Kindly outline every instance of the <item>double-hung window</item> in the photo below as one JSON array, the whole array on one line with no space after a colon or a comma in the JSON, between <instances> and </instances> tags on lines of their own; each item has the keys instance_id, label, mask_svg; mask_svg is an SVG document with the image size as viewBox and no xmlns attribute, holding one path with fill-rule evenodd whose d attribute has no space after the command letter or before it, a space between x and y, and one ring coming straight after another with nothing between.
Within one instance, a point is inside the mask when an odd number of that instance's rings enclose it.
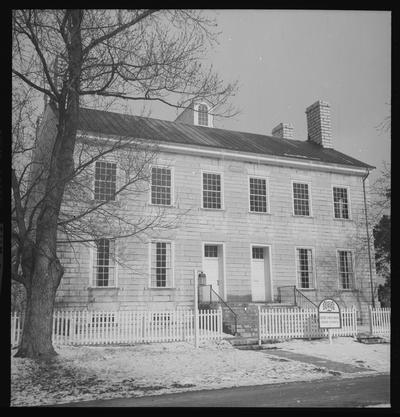
<instances>
[{"instance_id":1,"label":"double-hung window","mask_svg":"<svg viewBox=\"0 0 400 417\"><path fill-rule=\"evenodd\" d=\"M338 258L339 280L340 288L344 290L348 290L352 289L354 281L353 261L352 256L352 251L340 250L338 252Z\"/></svg>"},{"instance_id":2,"label":"double-hung window","mask_svg":"<svg viewBox=\"0 0 400 417\"><path fill-rule=\"evenodd\" d=\"M172 267L172 250L171 243L162 241L151 242L151 288L168 288L172 287L173 268Z\"/></svg>"},{"instance_id":3,"label":"double-hung window","mask_svg":"<svg viewBox=\"0 0 400 417\"><path fill-rule=\"evenodd\" d=\"M301 182L293 182L293 197L294 215L303 216L310 216L310 203L309 184Z\"/></svg>"},{"instance_id":4,"label":"double-hung window","mask_svg":"<svg viewBox=\"0 0 400 417\"><path fill-rule=\"evenodd\" d=\"M160 167L152 167L151 174L151 203L157 205L163 205L170 206L172 203L172 178L171 169Z\"/></svg>"},{"instance_id":5,"label":"double-hung window","mask_svg":"<svg viewBox=\"0 0 400 417\"><path fill-rule=\"evenodd\" d=\"M111 239L103 238L96 241L95 244L96 244L93 259L93 286L98 287L116 287L115 241L116 240Z\"/></svg>"},{"instance_id":6,"label":"double-hung window","mask_svg":"<svg viewBox=\"0 0 400 417\"><path fill-rule=\"evenodd\" d=\"M266 179L262 178L251 178L249 179L250 183L250 212L268 213L267 202L267 183Z\"/></svg>"},{"instance_id":7,"label":"double-hung window","mask_svg":"<svg viewBox=\"0 0 400 417\"><path fill-rule=\"evenodd\" d=\"M94 199L97 201L115 201L116 185L116 164L111 162L96 161L95 166L95 170L94 193Z\"/></svg>"},{"instance_id":8,"label":"double-hung window","mask_svg":"<svg viewBox=\"0 0 400 417\"><path fill-rule=\"evenodd\" d=\"M203 208L210 209L222 209L222 195L221 174L213 173L209 173L203 172Z\"/></svg>"},{"instance_id":9,"label":"double-hung window","mask_svg":"<svg viewBox=\"0 0 400 417\"><path fill-rule=\"evenodd\" d=\"M314 281L313 260L313 256L312 249L308 248L296 248L297 275L298 279L298 287L301 289L310 289L314 288Z\"/></svg>"},{"instance_id":10,"label":"double-hung window","mask_svg":"<svg viewBox=\"0 0 400 417\"><path fill-rule=\"evenodd\" d=\"M334 217L340 219L349 219L349 211L348 192L347 188L341 187L333 187L334 214Z\"/></svg>"}]
</instances>

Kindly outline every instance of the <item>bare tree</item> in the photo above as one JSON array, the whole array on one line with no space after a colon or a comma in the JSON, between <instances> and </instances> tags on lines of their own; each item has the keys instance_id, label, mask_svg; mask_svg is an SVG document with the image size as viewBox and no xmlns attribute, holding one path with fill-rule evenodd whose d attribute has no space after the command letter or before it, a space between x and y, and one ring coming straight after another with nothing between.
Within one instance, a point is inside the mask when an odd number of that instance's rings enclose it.
<instances>
[{"instance_id":1,"label":"bare tree","mask_svg":"<svg viewBox=\"0 0 400 417\"><path fill-rule=\"evenodd\" d=\"M35 142L32 160L20 169L14 164L12 174L13 211L15 252L12 275L23 284L26 290L26 313L21 344L16 356L46 358L56 354L51 341L53 312L56 292L64 271L57 254L57 237L63 236L67 241L94 240L102 235L131 236L153 227L166 227L161 213L136 219L130 224L110 202L89 205L87 198L89 191L88 180L93 163L106 154L123 155L127 163L124 169L125 179L115 194L139 192L148 178L147 167L157 151L154 147L126 138L116 138L113 143L91 143L89 138L76 139L81 105L109 106L114 99L145 102L157 101L176 108L186 107L191 101L201 97L210 102L215 113L224 116L232 114L227 101L235 93L236 85L225 85L210 67L205 69L201 61L208 46L216 42L215 23L199 11L177 10L13 10L13 76L28 89L46 96L55 119L53 135L44 141L41 134ZM102 230L98 231L99 218L112 219L111 224L105 222ZM24 184L29 171L28 187Z\"/></svg>"}]
</instances>

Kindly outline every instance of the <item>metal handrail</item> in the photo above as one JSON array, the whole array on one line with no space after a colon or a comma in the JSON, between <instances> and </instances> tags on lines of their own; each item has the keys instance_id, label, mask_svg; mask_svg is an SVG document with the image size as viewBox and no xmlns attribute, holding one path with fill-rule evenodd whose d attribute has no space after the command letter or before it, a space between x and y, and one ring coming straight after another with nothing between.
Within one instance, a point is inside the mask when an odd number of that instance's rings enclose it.
<instances>
[{"instance_id":1,"label":"metal handrail","mask_svg":"<svg viewBox=\"0 0 400 417\"><path fill-rule=\"evenodd\" d=\"M307 300L307 302L311 303L315 308L319 307L313 302L298 289L295 287L294 286L295 290L295 294L296 293L300 294L301 297ZM297 301L296 301L296 305L297 305ZM295 299L296 300L296 297Z\"/></svg>"},{"instance_id":2,"label":"metal handrail","mask_svg":"<svg viewBox=\"0 0 400 417\"><path fill-rule=\"evenodd\" d=\"M213 290L211 284L210 287L211 290L225 306L233 313L235 322L235 336L237 333L237 315L227 303L220 297L218 293Z\"/></svg>"},{"instance_id":3,"label":"metal handrail","mask_svg":"<svg viewBox=\"0 0 400 417\"><path fill-rule=\"evenodd\" d=\"M297 300L298 294L300 297L300 301L303 297L308 303L311 303L316 309L317 307L317 305L313 302L306 296L294 285L286 285L288 286L284 286L278 287L278 294L279 302L282 302L281 293L281 289L284 288L293 288L293 295L294 303L297 307L298 304L300 306Z\"/></svg>"}]
</instances>

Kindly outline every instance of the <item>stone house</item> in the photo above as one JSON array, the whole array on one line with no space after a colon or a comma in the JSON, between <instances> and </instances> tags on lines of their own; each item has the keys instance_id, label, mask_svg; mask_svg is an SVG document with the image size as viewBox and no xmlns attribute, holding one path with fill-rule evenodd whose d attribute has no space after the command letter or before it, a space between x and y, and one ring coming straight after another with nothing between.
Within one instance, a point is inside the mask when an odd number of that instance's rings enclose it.
<instances>
[{"instance_id":1,"label":"stone house","mask_svg":"<svg viewBox=\"0 0 400 417\"><path fill-rule=\"evenodd\" d=\"M157 156L150 166L150 182L147 190L132 198L126 193L118 196L117 213L127 219L160 207L167 218L184 213L177 227L147 234L142 239L130 238L116 241L102 238L94 245L60 242L59 253L65 272L57 293L56 306L69 309L115 310L166 309L194 307L194 270L205 272L205 283L213 286L212 302L220 298L231 306L286 303L293 304L292 294L305 297L315 303L326 297L334 297L343 307L355 306L365 316L371 297L368 250L356 240L366 236L365 228L360 227L364 218L363 180L368 194L367 174L373 167L333 149L329 104L319 100L306 109L308 140L295 140L292 125L282 123L273 129L271 136L213 128L213 116L207 103L194 103L173 122L82 108L77 139L89 138L93 142L121 137L135 138L157 144ZM95 200L111 200L118 182L120 157L108 155L94 163L91 185ZM54 133L54 108L47 104L39 134L39 143L48 143Z\"/></svg>"}]
</instances>

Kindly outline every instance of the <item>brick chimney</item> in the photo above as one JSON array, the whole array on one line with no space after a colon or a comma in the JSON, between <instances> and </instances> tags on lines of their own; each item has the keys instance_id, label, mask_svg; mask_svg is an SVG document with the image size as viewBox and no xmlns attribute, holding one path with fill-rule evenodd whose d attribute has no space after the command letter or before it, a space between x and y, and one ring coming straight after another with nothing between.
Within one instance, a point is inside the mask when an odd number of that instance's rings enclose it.
<instances>
[{"instance_id":1,"label":"brick chimney","mask_svg":"<svg viewBox=\"0 0 400 417\"><path fill-rule=\"evenodd\" d=\"M292 125L287 123L281 123L274 128L273 127L271 134L276 137L287 139L294 139L294 130Z\"/></svg>"},{"instance_id":2,"label":"brick chimney","mask_svg":"<svg viewBox=\"0 0 400 417\"><path fill-rule=\"evenodd\" d=\"M308 136L308 140L318 144L325 148L333 148L332 144L331 131L330 106L327 102L319 100L310 106L306 109L307 124Z\"/></svg>"}]
</instances>

